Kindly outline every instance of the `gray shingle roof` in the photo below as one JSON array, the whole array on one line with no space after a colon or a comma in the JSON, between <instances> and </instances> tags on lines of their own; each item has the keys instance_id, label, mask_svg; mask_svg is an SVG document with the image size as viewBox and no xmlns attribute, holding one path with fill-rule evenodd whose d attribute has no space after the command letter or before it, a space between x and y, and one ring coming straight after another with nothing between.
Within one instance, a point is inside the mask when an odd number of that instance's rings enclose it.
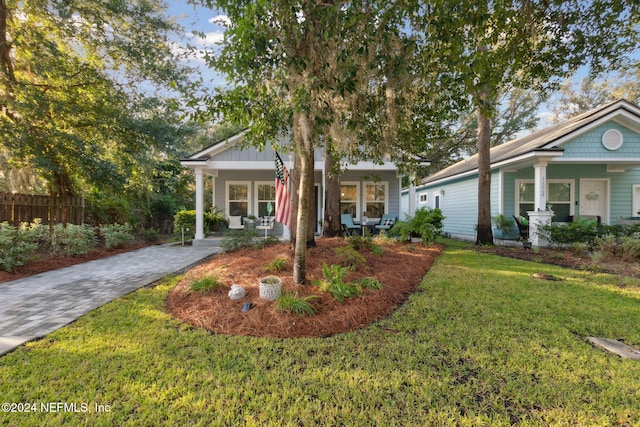
<instances>
[{"instance_id":1,"label":"gray shingle roof","mask_svg":"<svg viewBox=\"0 0 640 427\"><path fill-rule=\"evenodd\" d=\"M555 146L557 142L568 135L609 114L620 109L623 109L637 115L638 108L624 100L618 100L572 118L566 121L492 148L490 152L491 165L510 160L535 151L556 151L561 149ZM429 176L422 181L425 184L447 178L474 171L478 168L478 155L476 154Z\"/></svg>"}]
</instances>

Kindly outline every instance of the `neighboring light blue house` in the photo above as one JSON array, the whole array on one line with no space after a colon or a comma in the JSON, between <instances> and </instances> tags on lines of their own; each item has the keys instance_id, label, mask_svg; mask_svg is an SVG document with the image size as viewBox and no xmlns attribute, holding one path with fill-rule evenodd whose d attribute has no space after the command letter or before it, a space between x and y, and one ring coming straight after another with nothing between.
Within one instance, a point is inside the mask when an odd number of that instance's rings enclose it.
<instances>
[{"instance_id":1,"label":"neighboring light blue house","mask_svg":"<svg viewBox=\"0 0 640 427\"><path fill-rule=\"evenodd\" d=\"M600 217L603 224L615 224L620 218L640 216L640 114L640 107L623 100L619 100L550 127L491 149L491 206L492 216L500 213L528 218L530 226L530 239L535 247L548 244L536 231L538 226L550 222L567 222L578 216ZM445 216L444 231L453 237L466 240L476 240L475 229L477 221L477 154L428 177L415 189L415 206L439 207ZM402 191L402 213L409 213L409 194L414 192L407 189ZM519 237L515 223L511 238Z\"/></svg>"},{"instance_id":2,"label":"neighboring light blue house","mask_svg":"<svg viewBox=\"0 0 640 427\"><path fill-rule=\"evenodd\" d=\"M260 217L276 215L268 207L275 209L275 152L269 144L262 152L252 147L244 147L241 143L247 131L243 131L225 140L220 141L182 160L181 164L194 170L196 185L196 230L194 244L204 244L203 212L212 206L204 206L205 179L210 179L213 187L212 194L213 205L224 212L228 216L239 216L246 217L250 215ZM349 213L358 222L364 215L374 222L384 214L400 215L401 176L395 164L385 161L380 164L363 161L355 164L342 164L344 172L341 177L341 213ZM315 171L315 221L317 225L317 231L321 232L319 222L324 216L324 160L322 150L316 150L314 167ZM287 239L290 231L282 224L276 222L269 234ZM293 154L279 152L289 172L293 167ZM281 146L289 145L287 141L280 141ZM296 193L290 188L290 194Z\"/></svg>"}]
</instances>

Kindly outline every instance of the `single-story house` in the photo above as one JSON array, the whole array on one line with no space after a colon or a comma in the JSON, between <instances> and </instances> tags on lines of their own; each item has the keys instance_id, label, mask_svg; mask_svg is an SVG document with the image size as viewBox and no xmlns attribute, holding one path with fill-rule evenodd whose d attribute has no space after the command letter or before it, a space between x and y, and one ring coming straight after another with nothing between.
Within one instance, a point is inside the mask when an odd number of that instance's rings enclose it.
<instances>
[{"instance_id":1,"label":"single-story house","mask_svg":"<svg viewBox=\"0 0 640 427\"><path fill-rule=\"evenodd\" d=\"M196 223L195 244L204 244L203 212L212 207L204 205L205 178L212 181L212 204L228 216L257 217L273 216L276 202L275 179L275 151L269 143L263 151L240 144L246 134L245 130L212 145L182 160L180 164L194 170L196 185ZM385 214L399 216L400 208L401 174L395 164L387 161L380 163L362 161L354 164L343 164L341 179L341 213L348 213L357 221L364 217L374 220ZM325 178L323 151L319 148L315 153L314 175L315 181L315 220L317 231L321 231L320 221L324 216L324 188ZM273 229L268 231L271 235L285 239L290 236L290 231L283 224L276 222ZM281 152L280 155L287 169L291 171L294 165L294 154ZM290 141L284 139L278 142L280 146L290 146ZM295 192L290 189L289 193L292 197Z\"/></svg>"},{"instance_id":2,"label":"single-story house","mask_svg":"<svg viewBox=\"0 0 640 427\"><path fill-rule=\"evenodd\" d=\"M568 222L582 215L598 219L604 224L615 224L621 217L640 217L640 107L623 100L612 102L563 122L526 136L492 148L490 152L491 172L491 215L504 214L510 218L514 215L529 221L530 240L535 247L549 244L536 232L539 225L554 222ZM468 240L476 240L475 229L477 222L478 156L474 155L427 177L417 187L411 201L417 206L439 207L445 216L444 231L453 237ZM409 190L402 190L402 212L409 213ZM519 236L514 223L514 229L512 239Z\"/></svg>"}]
</instances>

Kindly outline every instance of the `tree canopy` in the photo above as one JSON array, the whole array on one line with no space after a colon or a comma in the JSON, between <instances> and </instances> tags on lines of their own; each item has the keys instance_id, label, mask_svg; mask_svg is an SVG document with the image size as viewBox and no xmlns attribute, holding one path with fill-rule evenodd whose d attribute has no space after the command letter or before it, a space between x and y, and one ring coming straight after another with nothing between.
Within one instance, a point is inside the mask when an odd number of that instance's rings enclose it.
<instances>
[{"instance_id":1,"label":"tree canopy","mask_svg":"<svg viewBox=\"0 0 640 427\"><path fill-rule=\"evenodd\" d=\"M1 146L15 162L26 162L47 180L49 193L58 195L85 194L96 189L112 194L139 185L151 153L171 151L175 146L176 137L181 133L177 104L166 95L189 87L189 70L182 66L169 38L182 30L163 15L164 5L161 1L149 0L135 2L82 0L51 1L35 0L22 1L0 0L0 130L3 135Z\"/></svg>"}]
</instances>

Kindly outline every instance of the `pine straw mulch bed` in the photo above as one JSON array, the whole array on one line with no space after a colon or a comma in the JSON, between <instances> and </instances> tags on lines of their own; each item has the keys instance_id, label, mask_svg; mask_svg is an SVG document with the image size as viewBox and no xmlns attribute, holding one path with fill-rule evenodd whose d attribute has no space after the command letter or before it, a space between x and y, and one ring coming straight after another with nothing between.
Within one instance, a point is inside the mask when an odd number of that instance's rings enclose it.
<instances>
[{"instance_id":1,"label":"pine straw mulch bed","mask_svg":"<svg viewBox=\"0 0 640 427\"><path fill-rule=\"evenodd\" d=\"M314 285L295 285L292 278L293 254L289 244L284 243L260 249L249 248L219 255L189 271L167 297L168 311L177 318L197 327L221 334L285 338L329 336L365 327L373 322L387 317L415 291L419 283L443 249L442 245L427 246L404 244L383 245L384 255L375 255L368 249L361 249L360 253L367 259L366 268L347 274L345 281L356 281L365 277L375 277L386 286L381 290L364 289L362 295L346 299L340 302ZM286 258L287 268L275 274L283 280L283 292L292 291L302 296L315 295L319 297L313 304L317 313L308 317L277 311L275 303L259 298L259 279L271 274L265 270L275 258ZM342 238L323 238L317 240L317 246L307 251L307 278L309 283L323 279L322 270L323 263L330 265L340 263L334 249L348 244ZM193 280L212 274L224 284L209 293L194 292L189 289ZM246 297L238 301L233 301L227 296L232 284L238 284L246 289ZM242 304L250 301L253 308L243 313Z\"/></svg>"}]
</instances>

